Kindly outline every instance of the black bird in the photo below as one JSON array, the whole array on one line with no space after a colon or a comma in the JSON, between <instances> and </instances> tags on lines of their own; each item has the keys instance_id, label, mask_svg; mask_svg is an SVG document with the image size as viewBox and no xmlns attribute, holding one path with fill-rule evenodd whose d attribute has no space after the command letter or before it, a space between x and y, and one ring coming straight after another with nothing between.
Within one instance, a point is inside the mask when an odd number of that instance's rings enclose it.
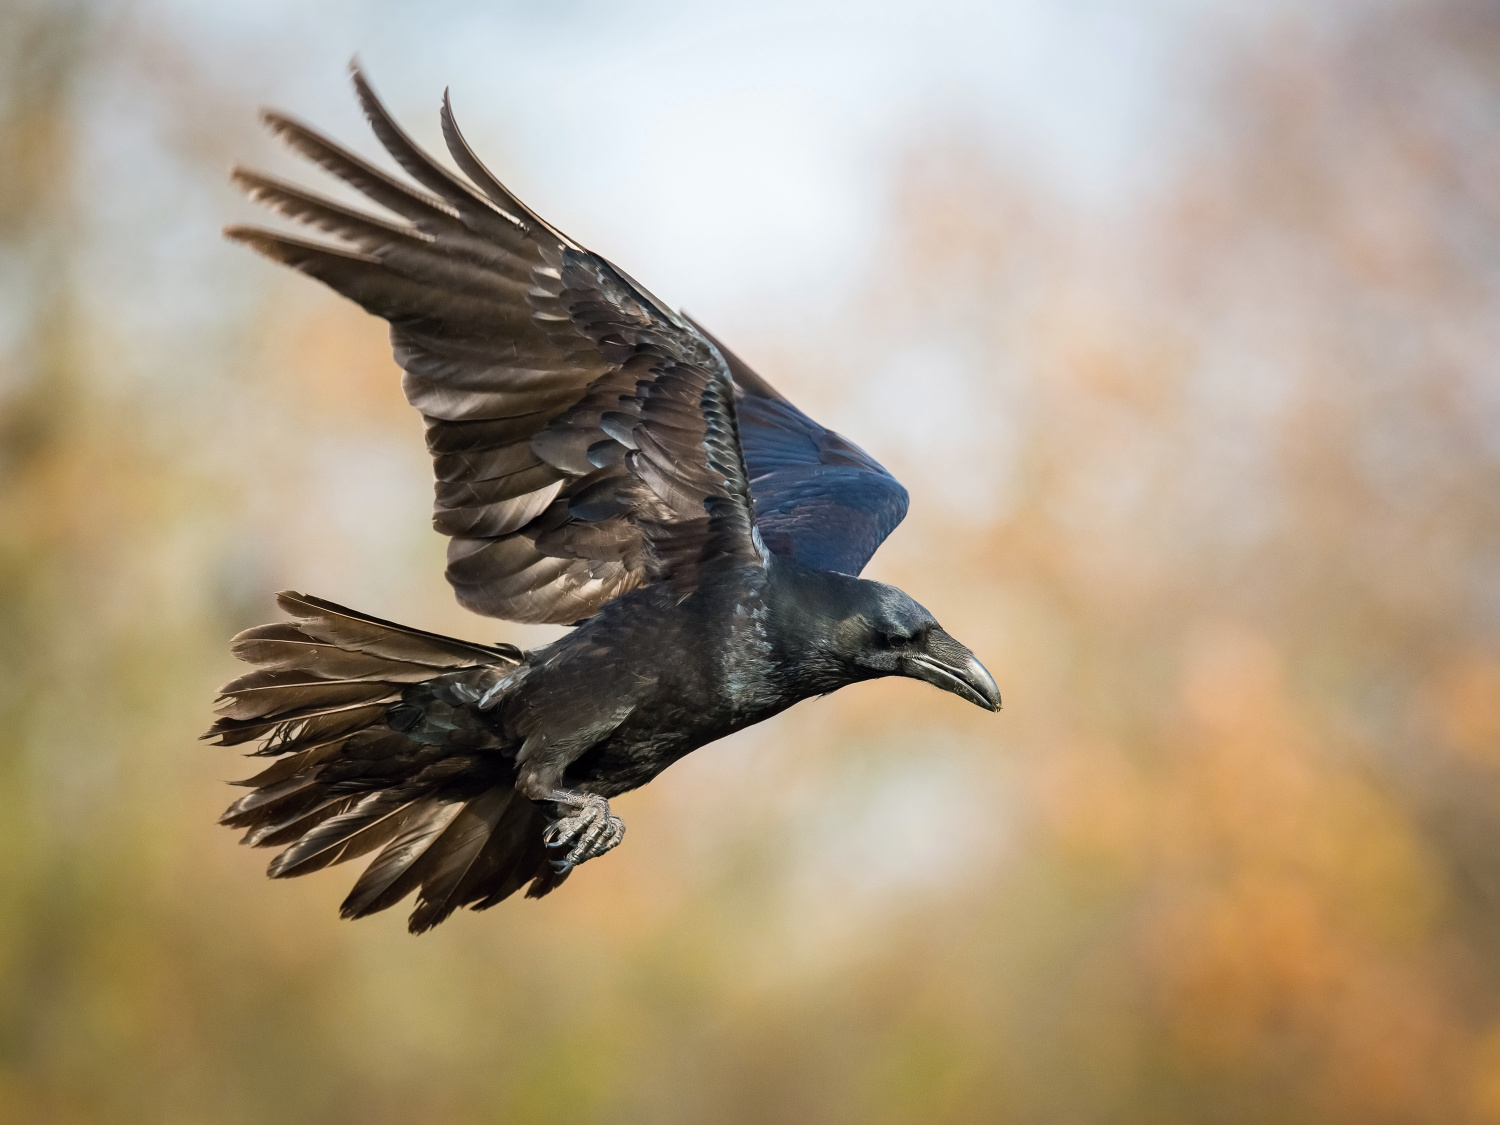
<instances>
[{"instance_id":1,"label":"black bird","mask_svg":"<svg viewBox=\"0 0 1500 1125\"><path fill-rule=\"evenodd\" d=\"M436 474L435 528L450 537L447 576L465 608L497 618L576 625L558 641L529 651L465 642L393 624L303 594L281 593L278 603L293 619L241 632L232 651L256 669L224 686L211 736L276 759L222 818L254 845L280 847L269 874L289 877L377 851L341 908L344 917L366 916L421 891L409 927L423 932L461 906L486 909L524 886L537 898L559 885L573 867L618 846L625 830L607 800L644 784L686 753L810 697L877 676L902 675L924 680L992 711L1001 706L997 685L981 663L902 590L855 577L907 511L907 492L871 456L801 413L704 330L538 217L485 169L461 136L445 94L440 118L447 147L466 179L442 168L399 129L356 66L352 82L377 138L420 188L395 179L293 119L266 111L264 121L286 143L396 217L377 217L240 168L232 176L257 202L341 240L334 245L236 225L226 235L321 281L387 322L407 399L422 413Z\"/></svg>"}]
</instances>

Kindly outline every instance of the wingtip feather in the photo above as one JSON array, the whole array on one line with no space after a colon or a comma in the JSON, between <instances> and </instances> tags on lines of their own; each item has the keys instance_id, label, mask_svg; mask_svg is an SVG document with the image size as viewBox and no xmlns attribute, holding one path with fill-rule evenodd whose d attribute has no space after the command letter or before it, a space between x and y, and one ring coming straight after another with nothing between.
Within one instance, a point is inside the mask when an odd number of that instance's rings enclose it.
<instances>
[{"instance_id":1,"label":"wingtip feather","mask_svg":"<svg viewBox=\"0 0 1500 1125\"><path fill-rule=\"evenodd\" d=\"M306 129L299 121L287 114L269 107L262 107L258 115L262 125L279 138L289 132L294 132Z\"/></svg>"}]
</instances>

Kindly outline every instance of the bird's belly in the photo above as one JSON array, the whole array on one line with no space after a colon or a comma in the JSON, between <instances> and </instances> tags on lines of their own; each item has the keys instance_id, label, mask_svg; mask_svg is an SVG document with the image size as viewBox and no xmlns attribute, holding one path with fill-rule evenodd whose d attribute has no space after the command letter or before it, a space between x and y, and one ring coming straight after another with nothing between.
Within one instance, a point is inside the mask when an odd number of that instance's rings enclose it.
<instances>
[{"instance_id":1,"label":"bird's belly","mask_svg":"<svg viewBox=\"0 0 1500 1125\"><path fill-rule=\"evenodd\" d=\"M655 730L621 729L588 750L569 766L564 778L565 784L580 791L612 797L644 785L677 760L728 732L727 728L682 729L665 725Z\"/></svg>"},{"instance_id":2,"label":"bird's belly","mask_svg":"<svg viewBox=\"0 0 1500 1125\"><path fill-rule=\"evenodd\" d=\"M583 791L610 797L645 785L674 762L697 749L783 710L784 703L747 707L743 697L734 704L724 695L712 705L690 712L677 703L664 707L642 707L617 729L574 761L565 773L565 782Z\"/></svg>"},{"instance_id":3,"label":"bird's belly","mask_svg":"<svg viewBox=\"0 0 1500 1125\"><path fill-rule=\"evenodd\" d=\"M793 700L781 700L758 590L745 584L729 584L705 591L680 607L670 607L659 617L651 645L634 650L628 666L617 661L584 678L596 689L625 667L629 678L619 680L617 691L634 695L633 708L621 724L569 764L563 779L566 786L607 797L639 787L691 751L777 712ZM612 646L602 646L599 651L609 653Z\"/></svg>"}]
</instances>

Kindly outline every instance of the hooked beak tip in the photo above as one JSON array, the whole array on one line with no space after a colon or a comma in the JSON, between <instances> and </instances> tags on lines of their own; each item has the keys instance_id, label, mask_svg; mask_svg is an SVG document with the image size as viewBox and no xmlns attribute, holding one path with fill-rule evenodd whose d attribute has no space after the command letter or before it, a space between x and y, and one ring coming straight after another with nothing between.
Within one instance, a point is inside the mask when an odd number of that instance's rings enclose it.
<instances>
[{"instance_id":1,"label":"hooked beak tip","mask_svg":"<svg viewBox=\"0 0 1500 1125\"><path fill-rule=\"evenodd\" d=\"M958 695L991 712L998 712L1001 708L1001 697L997 684L986 668L971 652L954 642L956 651L948 661L924 654L914 659L911 675Z\"/></svg>"},{"instance_id":2,"label":"hooked beak tip","mask_svg":"<svg viewBox=\"0 0 1500 1125\"><path fill-rule=\"evenodd\" d=\"M999 688L992 676L977 658L971 658L971 675L970 684L981 698L974 702L992 712L1000 712L1002 704Z\"/></svg>"}]
</instances>

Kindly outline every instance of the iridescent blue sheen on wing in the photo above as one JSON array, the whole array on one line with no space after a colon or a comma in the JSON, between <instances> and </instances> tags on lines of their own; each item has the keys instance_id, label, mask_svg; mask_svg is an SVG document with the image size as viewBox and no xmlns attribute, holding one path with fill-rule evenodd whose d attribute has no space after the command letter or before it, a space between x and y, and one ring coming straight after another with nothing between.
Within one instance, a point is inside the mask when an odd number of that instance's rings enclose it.
<instances>
[{"instance_id":1,"label":"iridescent blue sheen on wing","mask_svg":"<svg viewBox=\"0 0 1500 1125\"><path fill-rule=\"evenodd\" d=\"M764 543L773 554L790 557L807 566L856 576L907 513L908 495L904 487L861 449L817 424L785 400L763 398L747 393L737 401L739 428L758 530Z\"/></svg>"},{"instance_id":2,"label":"iridescent blue sheen on wing","mask_svg":"<svg viewBox=\"0 0 1500 1125\"><path fill-rule=\"evenodd\" d=\"M908 491L865 451L802 413L700 325L695 325L721 351L736 384L736 411L742 454L747 472L757 528L766 547L775 555L791 558L804 566L857 576L881 544L906 515Z\"/></svg>"}]
</instances>

